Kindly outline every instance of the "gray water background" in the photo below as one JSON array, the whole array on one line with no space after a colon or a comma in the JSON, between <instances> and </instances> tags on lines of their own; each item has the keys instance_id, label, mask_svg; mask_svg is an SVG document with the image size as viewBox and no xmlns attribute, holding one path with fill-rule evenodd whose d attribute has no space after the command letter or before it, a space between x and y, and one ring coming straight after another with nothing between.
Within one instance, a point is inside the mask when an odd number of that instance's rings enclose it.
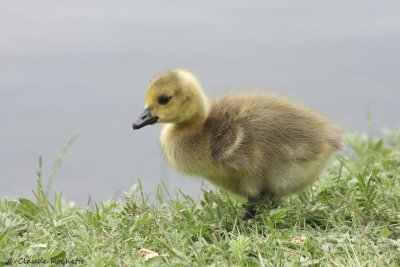
<instances>
[{"instance_id":1,"label":"gray water background","mask_svg":"<svg viewBox=\"0 0 400 267\"><path fill-rule=\"evenodd\" d=\"M348 131L367 131L367 108L372 112L374 125L377 132L384 127L393 128L399 124L400 76L400 1L392 1L210 1L75 1L1 1L0 6L0 198L33 197L31 190L36 187L35 173L38 153L44 156L44 176L49 177L52 163L65 142L76 132L80 133L79 139L69 150L53 183L53 191L62 191L65 198L84 207L90 194L95 201L107 200L120 191L126 191L141 177L145 192L153 194L162 179L172 190L176 187L195 197L199 192L200 182L195 179L179 176L163 162L158 145L159 126L147 127L133 133L131 123L142 111L146 85L154 74L173 66L181 66L191 69L200 77L206 91L211 97L235 90L273 90L305 103L341 124Z\"/></svg>"}]
</instances>

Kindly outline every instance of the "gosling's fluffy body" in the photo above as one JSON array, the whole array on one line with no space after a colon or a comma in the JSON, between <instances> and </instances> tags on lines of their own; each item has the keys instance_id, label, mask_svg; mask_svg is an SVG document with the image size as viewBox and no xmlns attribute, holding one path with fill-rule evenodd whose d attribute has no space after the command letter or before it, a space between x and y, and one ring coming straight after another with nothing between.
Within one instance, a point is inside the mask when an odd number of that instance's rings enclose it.
<instances>
[{"instance_id":1,"label":"gosling's fluffy body","mask_svg":"<svg viewBox=\"0 0 400 267\"><path fill-rule=\"evenodd\" d=\"M180 69L173 69L159 75L149 84L145 106L153 116L157 116L159 122L166 122L160 137L162 152L167 161L180 172L187 175L201 177L224 189L249 199L259 199L266 196L273 199L299 191L316 180L330 157L341 146L342 138L340 127L308 108L277 95L266 93L246 93L226 95L210 103L205 95L197 78L190 72ZM162 95L171 96L171 101L166 105L160 105L156 100Z\"/></svg>"}]
</instances>

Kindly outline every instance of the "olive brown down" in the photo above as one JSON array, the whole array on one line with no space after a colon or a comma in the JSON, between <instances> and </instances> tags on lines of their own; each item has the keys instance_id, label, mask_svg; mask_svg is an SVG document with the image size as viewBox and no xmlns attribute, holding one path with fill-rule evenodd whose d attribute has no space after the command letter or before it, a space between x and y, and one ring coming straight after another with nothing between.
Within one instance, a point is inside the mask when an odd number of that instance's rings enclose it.
<instances>
[{"instance_id":1,"label":"olive brown down","mask_svg":"<svg viewBox=\"0 0 400 267\"><path fill-rule=\"evenodd\" d=\"M133 126L134 130L156 122L166 123L160 137L162 152L167 162L183 174L204 178L221 188L247 198L249 202L244 219L249 219L255 215L257 202L265 199L276 200L283 196L296 192L313 183L318 177L329 159L342 146L342 133L341 128L313 110L278 95L262 92L229 94L210 102L205 95L201 85L195 75L185 69L171 69L155 77L148 86L145 104L145 110Z\"/></svg>"}]
</instances>

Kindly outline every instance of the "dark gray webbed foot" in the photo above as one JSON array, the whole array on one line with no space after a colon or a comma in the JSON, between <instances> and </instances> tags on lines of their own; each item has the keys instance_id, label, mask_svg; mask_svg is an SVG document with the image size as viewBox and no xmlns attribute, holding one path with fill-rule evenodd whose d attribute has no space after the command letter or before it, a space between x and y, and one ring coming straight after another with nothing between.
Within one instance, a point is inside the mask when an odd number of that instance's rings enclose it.
<instances>
[{"instance_id":1,"label":"dark gray webbed foot","mask_svg":"<svg viewBox=\"0 0 400 267\"><path fill-rule=\"evenodd\" d=\"M246 210L244 215L242 219L244 221L246 221L254 217L257 212L257 203L250 200L249 200L247 204Z\"/></svg>"},{"instance_id":2,"label":"dark gray webbed foot","mask_svg":"<svg viewBox=\"0 0 400 267\"><path fill-rule=\"evenodd\" d=\"M256 198L249 197L244 216L242 218L243 222L253 218L257 213L258 210L260 206L266 206L270 209L274 209L278 207L281 202L280 200L273 199L269 196L263 195L263 196Z\"/></svg>"}]
</instances>

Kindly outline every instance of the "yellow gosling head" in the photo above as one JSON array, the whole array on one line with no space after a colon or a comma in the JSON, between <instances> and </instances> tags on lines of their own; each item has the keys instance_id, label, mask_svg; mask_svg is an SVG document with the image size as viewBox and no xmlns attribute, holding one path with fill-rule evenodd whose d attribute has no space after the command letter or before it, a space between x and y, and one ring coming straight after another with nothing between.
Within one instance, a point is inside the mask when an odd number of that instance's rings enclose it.
<instances>
[{"instance_id":1,"label":"yellow gosling head","mask_svg":"<svg viewBox=\"0 0 400 267\"><path fill-rule=\"evenodd\" d=\"M197 78L189 71L181 69L171 69L155 77L150 83L147 89L145 104L145 109L138 119L133 125L133 129L138 129L157 122L169 123L173 123L177 125L191 125L204 122L207 116L208 108L208 104L207 99Z\"/></svg>"}]
</instances>

